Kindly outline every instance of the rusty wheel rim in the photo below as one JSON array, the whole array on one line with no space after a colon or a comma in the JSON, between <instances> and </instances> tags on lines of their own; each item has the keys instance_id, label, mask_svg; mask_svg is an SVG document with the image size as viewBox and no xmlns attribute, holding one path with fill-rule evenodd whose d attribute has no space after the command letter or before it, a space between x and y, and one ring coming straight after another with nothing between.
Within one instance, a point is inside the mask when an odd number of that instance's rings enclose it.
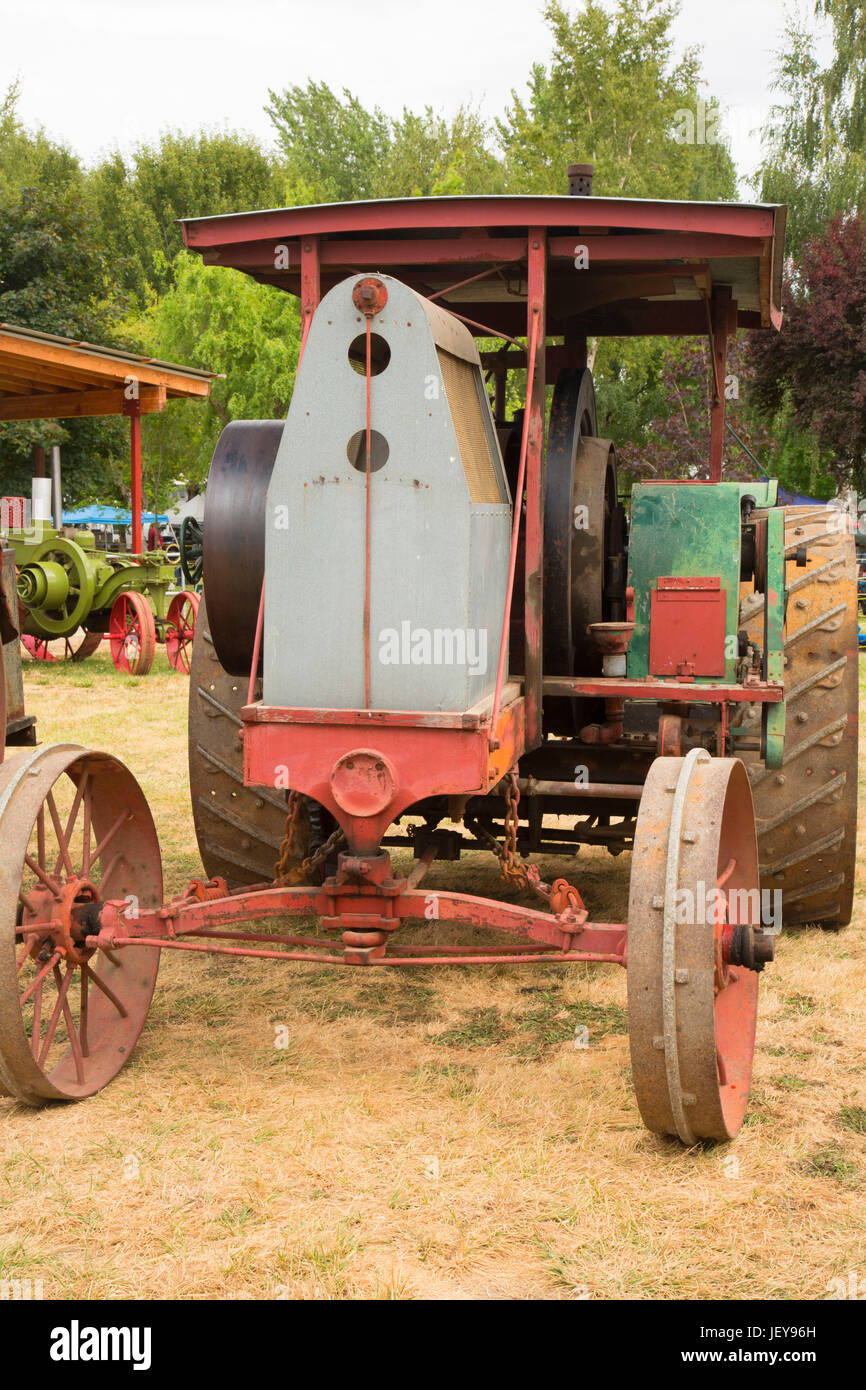
<instances>
[{"instance_id":1,"label":"rusty wheel rim","mask_svg":"<svg viewBox=\"0 0 866 1390\"><path fill-rule=\"evenodd\" d=\"M744 766L736 759L715 759L697 748L684 759L662 758L655 760L645 785L635 836L630 892L627 966L630 1046L634 1084L642 1120L653 1132L677 1135L684 1142L733 1139L742 1124L747 1106L754 1051L758 987L757 974L743 966L725 964L724 940L732 919L759 926L757 849L750 787Z\"/></svg>"},{"instance_id":2,"label":"rusty wheel rim","mask_svg":"<svg viewBox=\"0 0 866 1390\"><path fill-rule=\"evenodd\" d=\"M5 1093L34 1106L49 1100L75 1100L95 1093L116 1075L131 1053L147 1015L159 963L158 949L133 946L113 953L87 946L87 906L106 898L127 900L130 909L157 906L162 896L160 853L153 821L142 792L126 767L113 757L68 744L48 746L6 762L0 770L0 836L5 851L0 869L0 1079Z\"/></svg>"},{"instance_id":3,"label":"rusty wheel rim","mask_svg":"<svg viewBox=\"0 0 866 1390\"><path fill-rule=\"evenodd\" d=\"M155 655L156 633L154 616L149 604L139 593L129 592L118 596L111 609L109 629L109 636L112 659L117 670L134 675L145 675L150 669Z\"/></svg>"},{"instance_id":4,"label":"rusty wheel rim","mask_svg":"<svg viewBox=\"0 0 866 1390\"><path fill-rule=\"evenodd\" d=\"M168 610L167 619L169 626L166 638L166 651L169 662L173 669L188 674L190 673L192 651L199 606L199 597L193 591L181 591L172 600Z\"/></svg>"}]
</instances>

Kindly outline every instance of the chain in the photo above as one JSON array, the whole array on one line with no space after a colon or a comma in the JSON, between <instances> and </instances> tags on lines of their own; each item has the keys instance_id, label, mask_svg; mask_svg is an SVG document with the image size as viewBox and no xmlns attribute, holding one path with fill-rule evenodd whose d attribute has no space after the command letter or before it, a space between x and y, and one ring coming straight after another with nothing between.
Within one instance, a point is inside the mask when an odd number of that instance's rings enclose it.
<instances>
[{"instance_id":1,"label":"chain","mask_svg":"<svg viewBox=\"0 0 866 1390\"><path fill-rule=\"evenodd\" d=\"M294 846L300 814L301 800L301 794L292 790L289 795L287 814L283 839L280 846L279 858L274 867L275 881L281 880L288 872L294 851Z\"/></svg>"},{"instance_id":2,"label":"chain","mask_svg":"<svg viewBox=\"0 0 866 1390\"><path fill-rule=\"evenodd\" d=\"M299 864L291 865L299 821L302 798L300 793L293 790L290 794L284 835L280 848L280 855L275 867L275 883L279 886L293 886L311 878L314 873L345 840L345 835L341 828L337 827L328 839L311 855L306 856Z\"/></svg>"},{"instance_id":3,"label":"chain","mask_svg":"<svg viewBox=\"0 0 866 1390\"><path fill-rule=\"evenodd\" d=\"M527 887L550 901L551 909L557 916L565 912L580 915L585 922L587 914L578 890L564 878L557 878L551 886L542 881L537 866L519 862L517 854L517 839L519 827L519 808L520 794L516 767L507 773L505 797L506 805L504 820L505 835L501 846L494 839L493 844L500 862L502 876L505 881L520 887Z\"/></svg>"},{"instance_id":4,"label":"chain","mask_svg":"<svg viewBox=\"0 0 866 1390\"><path fill-rule=\"evenodd\" d=\"M511 769L506 778L506 785L504 825L504 841L498 852L503 880L521 887L535 887L540 881L537 867L520 863L517 856L517 841L519 826L519 804L520 796L516 769Z\"/></svg>"}]
</instances>

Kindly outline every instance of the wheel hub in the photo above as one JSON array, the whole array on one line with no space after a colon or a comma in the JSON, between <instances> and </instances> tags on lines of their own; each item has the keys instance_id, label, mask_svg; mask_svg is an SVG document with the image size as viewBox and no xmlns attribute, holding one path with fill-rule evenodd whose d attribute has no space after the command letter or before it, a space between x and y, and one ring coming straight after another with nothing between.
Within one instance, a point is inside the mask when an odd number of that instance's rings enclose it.
<instances>
[{"instance_id":1,"label":"wheel hub","mask_svg":"<svg viewBox=\"0 0 866 1390\"><path fill-rule=\"evenodd\" d=\"M28 923L45 924L45 930L34 934L30 950L30 957L38 961L45 960L47 946L60 951L68 962L79 966L92 957L96 948L84 945L87 934L82 918L89 915L100 900L97 888L89 878L74 876L62 883L55 875L52 881L57 884L54 892L46 886L31 889L28 902L33 906L23 909L21 927L26 930Z\"/></svg>"}]
</instances>

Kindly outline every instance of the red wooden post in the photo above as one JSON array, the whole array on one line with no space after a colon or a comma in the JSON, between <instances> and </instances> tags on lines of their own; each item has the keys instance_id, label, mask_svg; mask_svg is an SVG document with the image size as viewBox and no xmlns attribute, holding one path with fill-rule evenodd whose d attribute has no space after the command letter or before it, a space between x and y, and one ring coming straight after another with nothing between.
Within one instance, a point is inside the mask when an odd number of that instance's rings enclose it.
<instances>
[{"instance_id":1,"label":"red wooden post","mask_svg":"<svg viewBox=\"0 0 866 1390\"><path fill-rule=\"evenodd\" d=\"M721 482L725 425L725 390L729 310L731 295L730 286L714 286L711 303L711 349L713 370L709 472L710 482Z\"/></svg>"},{"instance_id":2,"label":"red wooden post","mask_svg":"<svg viewBox=\"0 0 866 1390\"><path fill-rule=\"evenodd\" d=\"M130 420L131 470L132 554L139 554L143 553L142 536L142 476L140 404L138 399L125 401L124 410Z\"/></svg>"},{"instance_id":3,"label":"red wooden post","mask_svg":"<svg viewBox=\"0 0 866 1390\"><path fill-rule=\"evenodd\" d=\"M526 480L525 583L525 737L528 750L538 745L542 738L544 470L545 365L546 229L530 226L528 240L527 324L528 342L532 339L533 319L536 323L534 376L531 400L526 401L529 424ZM520 507L520 498L514 498L514 506Z\"/></svg>"}]
</instances>

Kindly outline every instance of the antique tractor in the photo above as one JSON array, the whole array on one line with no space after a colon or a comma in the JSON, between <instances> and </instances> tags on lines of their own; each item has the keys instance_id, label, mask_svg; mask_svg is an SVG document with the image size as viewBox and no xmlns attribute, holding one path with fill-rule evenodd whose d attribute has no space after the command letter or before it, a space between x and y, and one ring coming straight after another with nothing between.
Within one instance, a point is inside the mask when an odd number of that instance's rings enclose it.
<instances>
[{"instance_id":1,"label":"antique tractor","mask_svg":"<svg viewBox=\"0 0 866 1390\"><path fill-rule=\"evenodd\" d=\"M221 434L210 471L204 530L204 602L193 653L189 755L194 815L207 878L164 904L157 837L144 797L128 771L109 755L60 744L10 762L0 776L0 931L0 1079L12 1095L32 1103L91 1095L120 1069L143 1026L162 949L392 970L446 964L611 962L627 968L633 1085L645 1125L686 1142L733 1137L745 1117L754 1047L759 972L771 958L781 918L840 926L850 918L855 856L857 630L853 544L827 528L822 509L785 512L772 483L723 480L726 338L738 328L777 327L784 209L590 198L586 171L576 168L570 197L448 198L291 209L186 222L185 239L211 263L233 265L301 297L302 356L287 422L234 422ZM619 494L616 448L600 436L586 339L602 333L708 333L712 347L711 441L705 476L635 485L628 515ZM575 857L582 844L632 852L627 922L596 922L573 881L544 882L529 855ZM478 848L492 850L508 888L504 901L420 886L432 863ZM525 373L525 408L507 419L507 374ZM392 865L391 847L412 851L413 869ZM471 943L452 940L457 923L475 930ZM292 931L291 917L316 918L318 926ZM503 343L481 357L475 337Z\"/></svg>"},{"instance_id":2,"label":"antique tractor","mask_svg":"<svg viewBox=\"0 0 866 1390\"><path fill-rule=\"evenodd\" d=\"M176 670L189 672L198 596L189 590L171 594L175 579L175 565L160 550L136 556L99 550L93 533L79 528L71 535L37 520L26 530L8 531L8 543L14 553L18 571L17 588L22 611L22 637L31 654L40 659L52 659L48 643L64 638L67 656L76 661L87 659L108 635L113 662L119 671L144 676L152 667L157 640L164 640L170 665Z\"/></svg>"},{"instance_id":3,"label":"antique tractor","mask_svg":"<svg viewBox=\"0 0 866 1390\"><path fill-rule=\"evenodd\" d=\"M4 733L4 738L0 744L0 763L4 759L6 746L21 746L35 744L35 718L25 713L23 682L20 649L20 613L17 595L14 554L11 550L0 548L0 651L2 655L2 669L0 681L0 728Z\"/></svg>"}]
</instances>

